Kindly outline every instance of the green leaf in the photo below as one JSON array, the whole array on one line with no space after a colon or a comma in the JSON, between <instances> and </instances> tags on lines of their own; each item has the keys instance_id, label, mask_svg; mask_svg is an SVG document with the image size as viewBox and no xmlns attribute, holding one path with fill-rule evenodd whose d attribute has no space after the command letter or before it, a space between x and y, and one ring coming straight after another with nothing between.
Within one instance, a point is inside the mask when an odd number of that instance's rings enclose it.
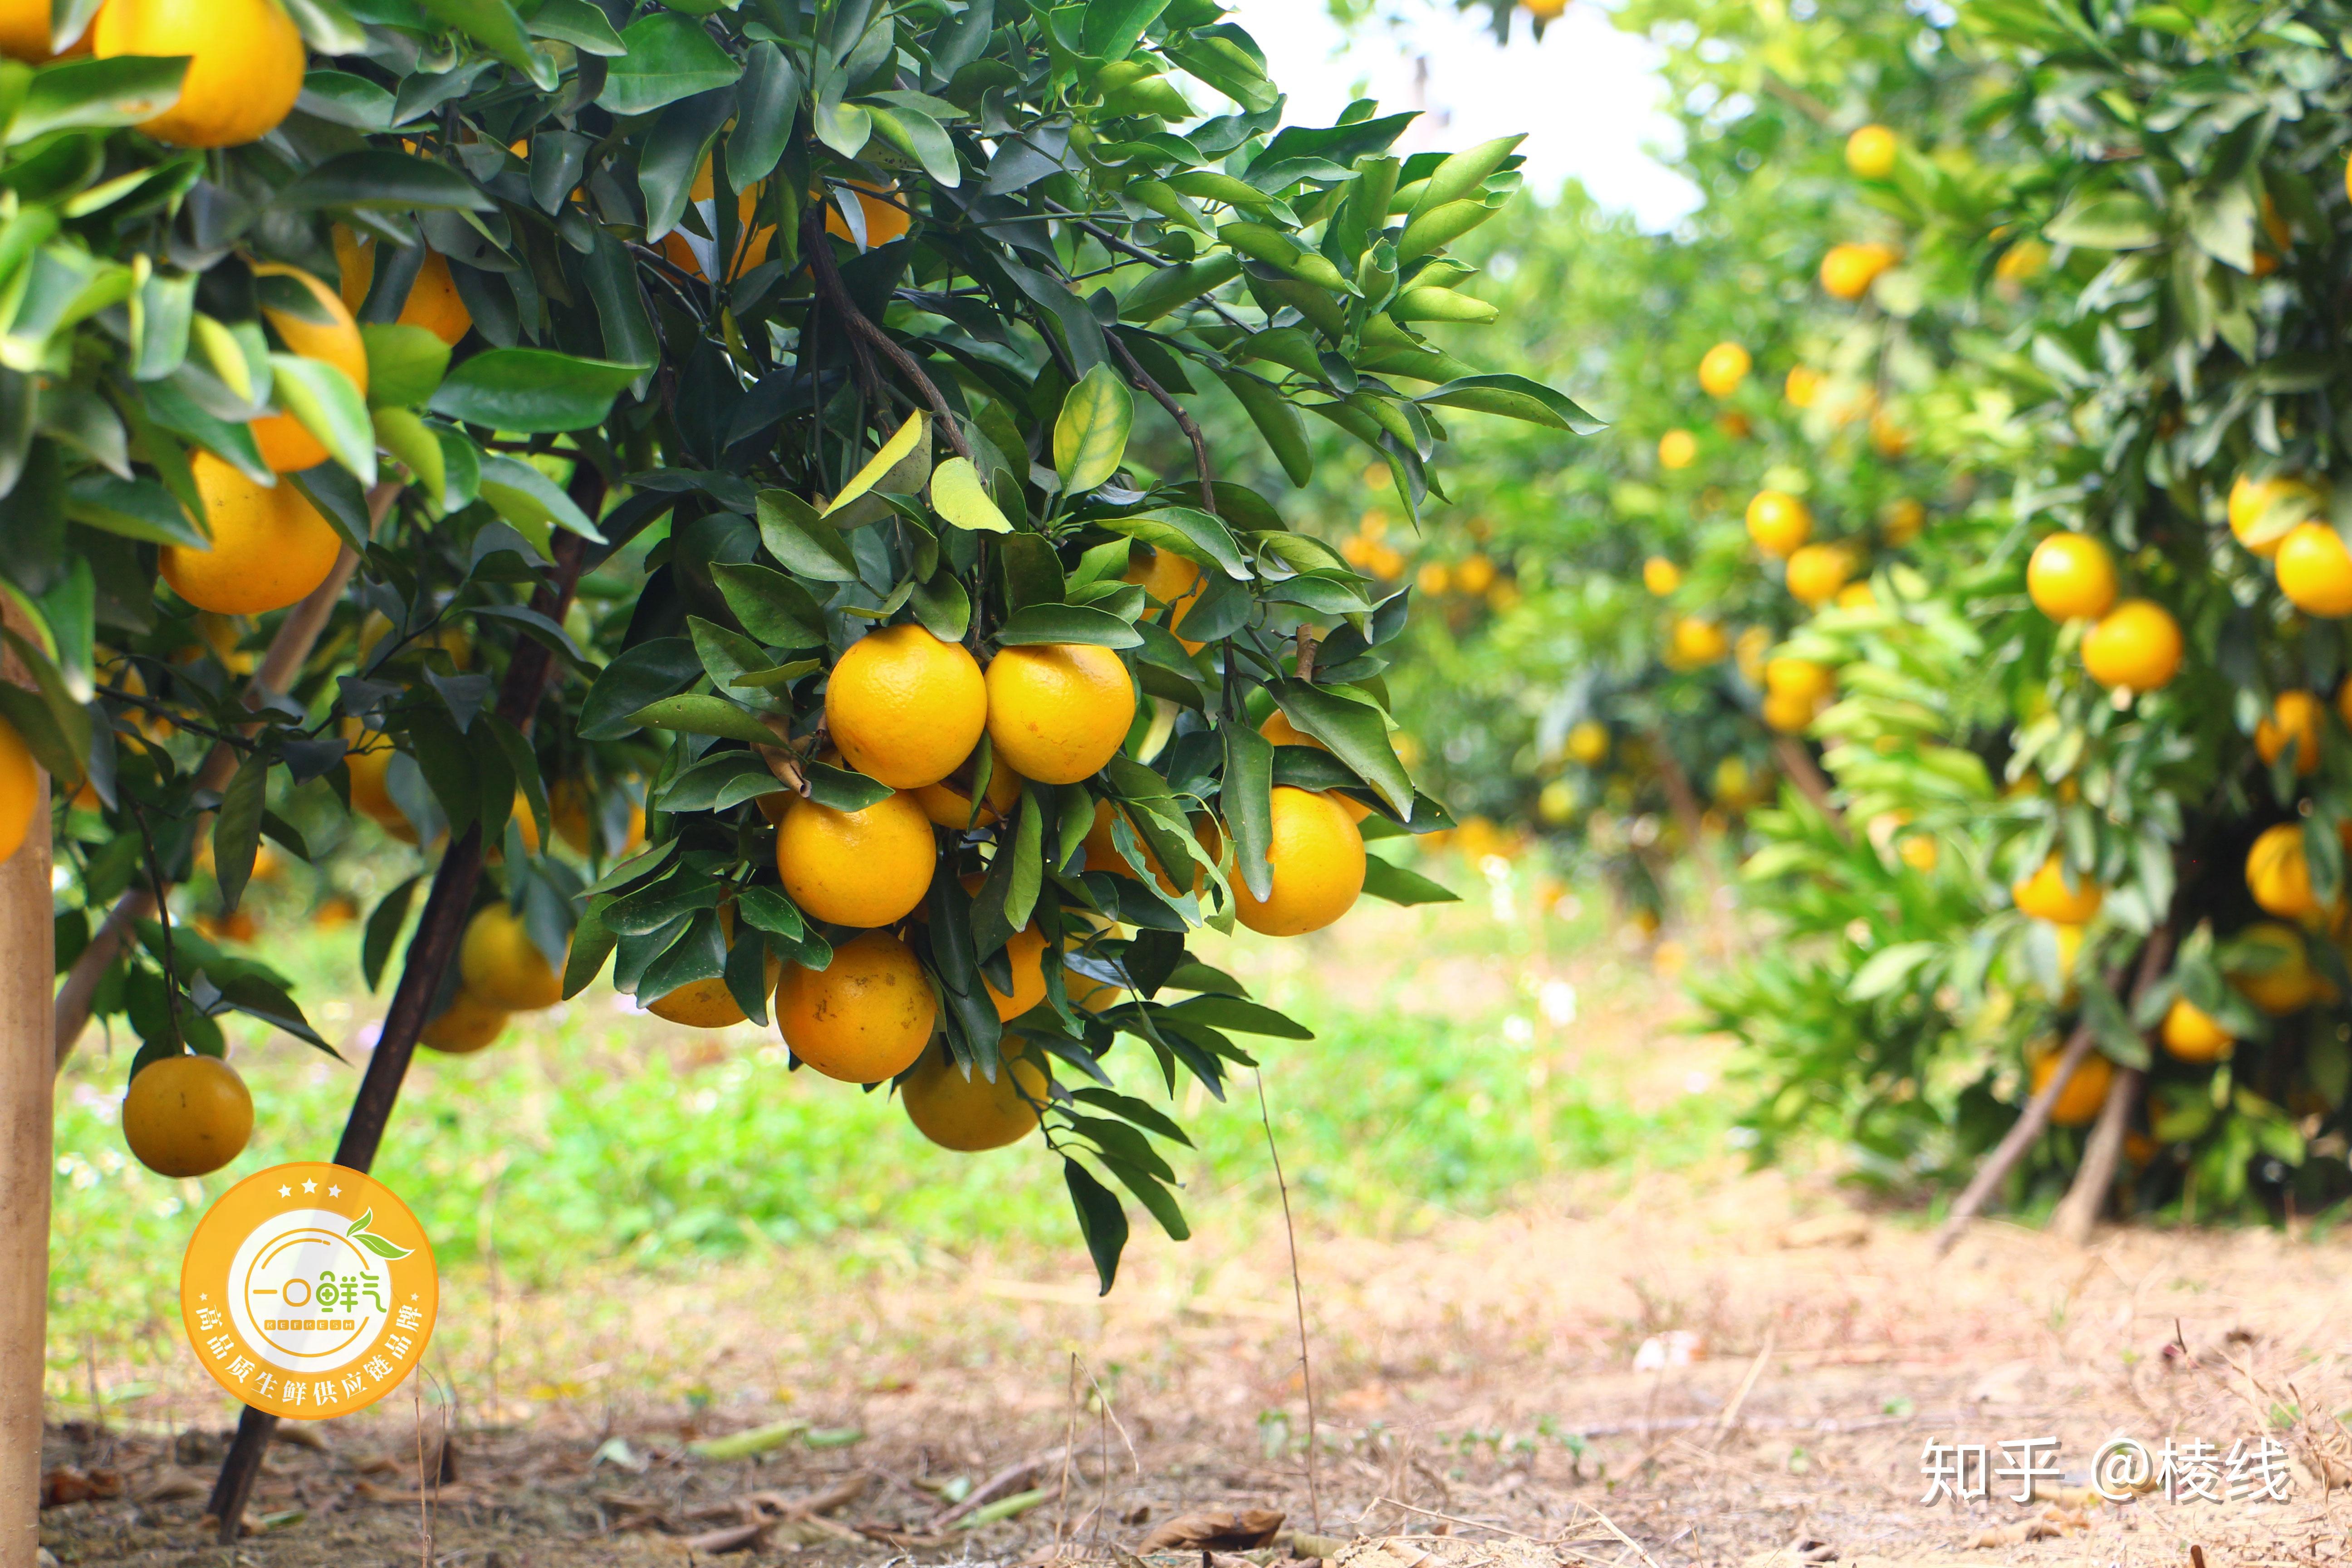
<instances>
[{"instance_id":1,"label":"green leaf","mask_svg":"<svg viewBox=\"0 0 2352 1568\"><path fill-rule=\"evenodd\" d=\"M930 480L930 502L934 510L950 525L971 531L1011 532L1012 525L990 496L971 461L960 456L948 458L933 470Z\"/></svg>"},{"instance_id":2,"label":"green leaf","mask_svg":"<svg viewBox=\"0 0 2352 1568\"><path fill-rule=\"evenodd\" d=\"M787 575L756 564L715 563L710 570L724 599L746 631L762 643L785 649L821 647L826 640L822 609L805 589Z\"/></svg>"},{"instance_id":3,"label":"green leaf","mask_svg":"<svg viewBox=\"0 0 2352 1568\"><path fill-rule=\"evenodd\" d=\"M1118 649L1140 646L1143 640L1131 623L1106 611L1093 607L1061 604L1034 604L1015 612L999 628L995 640L1002 646L1024 646L1061 643L1084 643Z\"/></svg>"},{"instance_id":4,"label":"green leaf","mask_svg":"<svg viewBox=\"0 0 2352 1568\"><path fill-rule=\"evenodd\" d=\"M281 0L311 50L321 55L333 56L361 53L368 47L367 32L337 0Z\"/></svg>"},{"instance_id":5,"label":"green leaf","mask_svg":"<svg viewBox=\"0 0 2352 1568\"><path fill-rule=\"evenodd\" d=\"M912 414L828 504L822 515L840 529L853 528L887 514L887 508L876 498L864 507L856 505L873 492L912 495L920 492L931 475L928 417L919 410Z\"/></svg>"},{"instance_id":6,"label":"green leaf","mask_svg":"<svg viewBox=\"0 0 2352 1568\"><path fill-rule=\"evenodd\" d=\"M2158 212L2144 197L2126 192L2111 192L2102 195L2075 198L2044 229L2046 237L2055 243L2101 250L2128 250L2156 246L2163 239Z\"/></svg>"},{"instance_id":7,"label":"green leaf","mask_svg":"<svg viewBox=\"0 0 2352 1568\"><path fill-rule=\"evenodd\" d=\"M627 47L601 10L587 0L541 0L526 24L530 37L549 38L570 44L583 54L613 58L625 54Z\"/></svg>"},{"instance_id":8,"label":"green leaf","mask_svg":"<svg viewBox=\"0 0 2352 1568\"><path fill-rule=\"evenodd\" d=\"M1253 574L1233 532L1214 515L1193 508L1166 507L1145 512L1095 520L1096 525L1190 559L1201 566L1220 571L1236 581L1247 581Z\"/></svg>"},{"instance_id":9,"label":"green leaf","mask_svg":"<svg viewBox=\"0 0 2352 1568\"><path fill-rule=\"evenodd\" d=\"M1137 45L1146 27L1166 9L1170 0L1088 0L1080 28L1080 47L1086 57L1110 63L1125 59Z\"/></svg>"},{"instance_id":10,"label":"green leaf","mask_svg":"<svg viewBox=\"0 0 2352 1568\"><path fill-rule=\"evenodd\" d=\"M427 403L440 384L450 357L450 349L435 333L419 327L383 323L362 323L360 328L365 348L369 379L367 397L371 406L415 407Z\"/></svg>"},{"instance_id":11,"label":"green leaf","mask_svg":"<svg viewBox=\"0 0 2352 1568\"><path fill-rule=\"evenodd\" d=\"M372 913L364 929L362 958L363 979L372 992L379 985L399 932L404 924L414 891L421 879L421 875L409 878L387 893Z\"/></svg>"},{"instance_id":12,"label":"green leaf","mask_svg":"<svg viewBox=\"0 0 2352 1568\"><path fill-rule=\"evenodd\" d=\"M971 597L952 570L945 562L931 578L915 587L909 600L921 625L944 642L961 641L971 625Z\"/></svg>"},{"instance_id":13,"label":"green leaf","mask_svg":"<svg viewBox=\"0 0 2352 1568\"><path fill-rule=\"evenodd\" d=\"M908 107L888 107L870 100L860 106L870 119L874 132L899 152L916 160L932 181L947 189L961 185L961 169L955 149L944 128L928 114Z\"/></svg>"},{"instance_id":14,"label":"green leaf","mask_svg":"<svg viewBox=\"0 0 2352 1568\"><path fill-rule=\"evenodd\" d=\"M1312 1031L1272 1008L1241 998L1224 995L1202 995L1160 1009L1160 1016L1182 1023L1194 1023L1231 1032L1305 1041L1316 1038Z\"/></svg>"},{"instance_id":15,"label":"green leaf","mask_svg":"<svg viewBox=\"0 0 2352 1568\"><path fill-rule=\"evenodd\" d=\"M1225 765L1220 799L1222 814L1232 836L1238 867L1244 884L1260 900L1272 897L1273 876L1268 858L1272 846L1271 791L1274 745L1243 721L1227 721L1220 727L1223 735Z\"/></svg>"},{"instance_id":16,"label":"green leaf","mask_svg":"<svg viewBox=\"0 0 2352 1568\"><path fill-rule=\"evenodd\" d=\"M854 554L846 539L806 501L788 490L771 489L759 492L755 507L763 546L793 574L821 582L855 583L859 580Z\"/></svg>"},{"instance_id":17,"label":"green leaf","mask_svg":"<svg viewBox=\"0 0 2352 1568\"><path fill-rule=\"evenodd\" d=\"M738 191L749 189L774 171L789 142L802 86L793 60L770 41L755 42L746 54L744 74L739 85L736 125L729 138L725 162L730 184Z\"/></svg>"},{"instance_id":18,"label":"green leaf","mask_svg":"<svg viewBox=\"0 0 2352 1568\"><path fill-rule=\"evenodd\" d=\"M1223 371L1219 376L1244 408L1294 486L1304 488L1313 478L1314 459L1298 411L1276 386L1262 379L1241 371Z\"/></svg>"},{"instance_id":19,"label":"green leaf","mask_svg":"<svg viewBox=\"0 0 2352 1568\"><path fill-rule=\"evenodd\" d=\"M661 11L642 16L620 33L624 52L615 58L596 101L615 115L643 115L683 98L734 83L743 69L693 16Z\"/></svg>"},{"instance_id":20,"label":"green leaf","mask_svg":"<svg viewBox=\"0 0 2352 1568\"><path fill-rule=\"evenodd\" d=\"M779 738L747 710L717 696L688 694L661 700L628 714L626 722L641 726L737 740L762 745L778 745Z\"/></svg>"},{"instance_id":21,"label":"green leaf","mask_svg":"<svg viewBox=\"0 0 2352 1568\"><path fill-rule=\"evenodd\" d=\"M341 153L305 172L272 196L273 206L291 211L328 208L374 208L402 210L493 210L496 203L457 168L398 152L374 149Z\"/></svg>"},{"instance_id":22,"label":"green leaf","mask_svg":"<svg viewBox=\"0 0 2352 1568\"><path fill-rule=\"evenodd\" d=\"M1133 395L1121 379L1106 364L1097 364L1066 394L1055 426L1053 445L1055 467L1066 495L1093 489L1111 478L1122 462L1133 419Z\"/></svg>"},{"instance_id":23,"label":"green leaf","mask_svg":"<svg viewBox=\"0 0 2352 1568\"><path fill-rule=\"evenodd\" d=\"M1389 902L1407 906L1459 900L1459 895L1430 879L1376 856L1367 855L1363 892Z\"/></svg>"},{"instance_id":24,"label":"green leaf","mask_svg":"<svg viewBox=\"0 0 2352 1568\"><path fill-rule=\"evenodd\" d=\"M224 908L234 912L249 879L259 843L270 760L267 752L257 751L245 755L223 792L221 805L213 826L215 873Z\"/></svg>"},{"instance_id":25,"label":"green leaf","mask_svg":"<svg viewBox=\"0 0 2352 1568\"><path fill-rule=\"evenodd\" d=\"M1480 200L1455 200L1430 208L1409 220L1396 245L1396 258L1401 265L1441 248L1487 221L1498 209Z\"/></svg>"},{"instance_id":26,"label":"green leaf","mask_svg":"<svg viewBox=\"0 0 2352 1568\"><path fill-rule=\"evenodd\" d=\"M449 372L428 405L432 411L470 424L517 434L558 434L601 425L609 416L614 400L646 367L576 357L544 350L517 347L492 349L473 356Z\"/></svg>"},{"instance_id":27,"label":"green leaf","mask_svg":"<svg viewBox=\"0 0 2352 1568\"><path fill-rule=\"evenodd\" d=\"M1277 703L1295 727L1324 744L1368 783L1401 815L1409 820L1413 798L1412 784L1390 744L1382 714L1366 702L1339 695L1339 689L1286 679L1271 688Z\"/></svg>"},{"instance_id":28,"label":"green leaf","mask_svg":"<svg viewBox=\"0 0 2352 1568\"><path fill-rule=\"evenodd\" d=\"M1079 1227L1097 1272L1101 1294L1107 1295L1115 1281L1118 1263L1129 1236L1129 1223L1117 1196L1076 1161L1065 1156L1065 1177Z\"/></svg>"},{"instance_id":29,"label":"green leaf","mask_svg":"<svg viewBox=\"0 0 2352 1568\"><path fill-rule=\"evenodd\" d=\"M1499 416L1562 430L1580 436L1591 436L1607 427L1605 423L1583 409L1571 399L1527 377L1506 373L1468 376L1450 381L1412 400L1415 404L1458 407Z\"/></svg>"},{"instance_id":30,"label":"green leaf","mask_svg":"<svg viewBox=\"0 0 2352 1568\"><path fill-rule=\"evenodd\" d=\"M365 487L376 483L377 469L374 431L364 399L356 384L341 369L322 360L274 353L269 356L273 375L273 397Z\"/></svg>"},{"instance_id":31,"label":"green leaf","mask_svg":"<svg viewBox=\"0 0 2352 1568\"><path fill-rule=\"evenodd\" d=\"M486 454L480 464L479 494L508 521L528 536L532 534L545 555L547 529L558 526L595 542L604 542L592 520L554 482L534 466L502 454Z\"/></svg>"},{"instance_id":32,"label":"green leaf","mask_svg":"<svg viewBox=\"0 0 2352 1568\"><path fill-rule=\"evenodd\" d=\"M429 13L471 38L491 55L528 75L542 91L552 92L559 83L552 61L543 53L534 48L509 0L416 0Z\"/></svg>"},{"instance_id":33,"label":"green leaf","mask_svg":"<svg viewBox=\"0 0 2352 1568\"><path fill-rule=\"evenodd\" d=\"M189 62L180 58L120 55L105 58L68 59L36 70L5 134L6 145L21 145L59 130L78 127L94 129L136 125L176 105Z\"/></svg>"},{"instance_id":34,"label":"green leaf","mask_svg":"<svg viewBox=\"0 0 2352 1568\"><path fill-rule=\"evenodd\" d=\"M803 764L802 771L809 784L809 797L819 804L842 812L857 812L870 807L893 794L891 787L861 773L813 762ZM772 734L768 743L775 743Z\"/></svg>"},{"instance_id":35,"label":"green leaf","mask_svg":"<svg viewBox=\"0 0 2352 1568\"><path fill-rule=\"evenodd\" d=\"M1479 191L1485 181L1499 168L1526 138L1523 133L1499 138L1447 156L1430 174L1423 191L1408 215L1408 235L1411 222L1439 207L1465 198Z\"/></svg>"}]
</instances>

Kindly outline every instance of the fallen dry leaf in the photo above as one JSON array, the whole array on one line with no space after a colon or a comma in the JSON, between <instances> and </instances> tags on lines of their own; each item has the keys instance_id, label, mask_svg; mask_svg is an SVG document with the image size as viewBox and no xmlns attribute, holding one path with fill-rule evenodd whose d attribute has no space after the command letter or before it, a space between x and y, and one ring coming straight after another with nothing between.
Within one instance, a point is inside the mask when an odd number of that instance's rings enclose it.
<instances>
[{"instance_id":1,"label":"fallen dry leaf","mask_svg":"<svg viewBox=\"0 0 2352 1568\"><path fill-rule=\"evenodd\" d=\"M1187 1513L1162 1523L1149 1533L1139 1549L1140 1552L1244 1552L1270 1545L1285 1521L1285 1514L1272 1510L1253 1509Z\"/></svg>"},{"instance_id":2,"label":"fallen dry leaf","mask_svg":"<svg viewBox=\"0 0 2352 1568\"><path fill-rule=\"evenodd\" d=\"M1788 1250L1832 1247L1858 1247L1867 1244L1873 1232L1869 1218L1861 1213L1842 1210L1817 1215L1790 1224L1780 1233L1780 1245Z\"/></svg>"},{"instance_id":3,"label":"fallen dry leaf","mask_svg":"<svg viewBox=\"0 0 2352 1568\"><path fill-rule=\"evenodd\" d=\"M44 1509L66 1506L84 1501L109 1500L119 1496L122 1490L120 1472L103 1469L94 1469L85 1472L71 1467L61 1467L49 1471L43 1477L39 1506Z\"/></svg>"}]
</instances>

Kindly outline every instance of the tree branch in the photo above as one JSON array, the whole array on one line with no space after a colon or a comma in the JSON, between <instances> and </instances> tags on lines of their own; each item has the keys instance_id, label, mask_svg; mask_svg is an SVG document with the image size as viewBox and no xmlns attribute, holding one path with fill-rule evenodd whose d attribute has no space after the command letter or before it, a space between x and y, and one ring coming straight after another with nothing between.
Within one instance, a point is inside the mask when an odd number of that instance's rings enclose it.
<instances>
[{"instance_id":1,"label":"tree branch","mask_svg":"<svg viewBox=\"0 0 2352 1568\"><path fill-rule=\"evenodd\" d=\"M1213 515L1217 513L1213 492L1212 469L1204 437L1196 421L1144 368L1115 332L1106 332L1104 337L1128 370L1129 374L1161 405L1191 442L1195 458L1199 486L1204 509Z\"/></svg>"},{"instance_id":2,"label":"tree branch","mask_svg":"<svg viewBox=\"0 0 2352 1568\"><path fill-rule=\"evenodd\" d=\"M824 226L822 207L812 205L803 215L802 243L820 301L846 326L861 374L872 385L880 385L866 347L877 348L919 392L934 415L934 422L959 456L971 462L973 454L943 395L913 355L865 314L849 293L834 258Z\"/></svg>"}]
</instances>

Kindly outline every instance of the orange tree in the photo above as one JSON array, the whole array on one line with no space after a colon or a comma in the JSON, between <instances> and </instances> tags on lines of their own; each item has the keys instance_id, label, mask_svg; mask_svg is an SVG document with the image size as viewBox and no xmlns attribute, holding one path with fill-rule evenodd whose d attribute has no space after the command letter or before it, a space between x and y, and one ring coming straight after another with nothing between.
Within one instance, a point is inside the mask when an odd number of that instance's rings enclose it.
<instances>
[{"instance_id":1,"label":"orange tree","mask_svg":"<svg viewBox=\"0 0 2352 1568\"><path fill-rule=\"evenodd\" d=\"M36 689L0 695L15 732L66 785L62 1014L122 1016L141 1037L124 1121L135 1152L175 1174L215 1170L244 1144L251 1101L221 1055L220 1013L242 1009L320 1046L280 976L161 917L170 884L199 875L235 910L267 838L299 858L383 830L427 859L368 917L360 946L373 984L427 887L338 1159L370 1163L415 1048L481 1049L511 1015L611 982L687 1027L773 1018L801 1067L856 1084L898 1082L918 1128L949 1148L988 1148L1045 1130L1107 1290L1129 1230L1118 1186L1183 1236L1163 1141L1184 1133L1104 1065L1121 1037L1219 1094L1246 1037L1306 1037L1185 947L1202 923L1292 936L1328 925L1364 892L1409 903L1447 895L1364 846L1449 823L1394 753L1382 674L1407 609L1267 498L1310 474L1305 415L1349 437L1417 502L1458 410L1581 429L1576 405L1526 375L1484 373L1424 339L1470 271L1448 252L1512 193L1513 142L1402 159L1389 151L1409 119L1358 103L1329 128L1286 127L1261 52L1206 0L695 5L441 0L428 6L240 0L231 27L210 0L110 0L90 60L15 68L17 297L7 574ZM248 1413L215 1510L232 1531L269 1423ZM1214 389L1255 436L1210 448L1192 411ZM50 47L74 44L86 12L62 6Z\"/></svg>"},{"instance_id":2,"label":"orange tree","mask_svg":"<svg viewBox=\"0 0 2352 1568\"><path fill-rule=\"evenodd\" d=\"M1759 1097L1749 1125L1766 1152L1787 1132L1830 1128L1852 1140L1865 1174L1901 1184L1956 1173L1990 1147L1962 1211L2022 1168L2011 1194L2068 1186L2070 1229L2095 1215L2127 1160L2131 1203L2186 1214L2315 1208L2344 1195L2340 1122L2352 1061L2345 1047L2338 632L2352 603L2336 487L2330 360L2345 75L2323 47L2343 19L2334 6L2162 9L1976 3L1942 18L1841 5L1806 15L1664 1L1623 15L1670 44L1670 75L1693 110L1690 163L1710 201L1693 226L1724 223L1751 188L1778 194L1793 222L1754 257L1785 280L1817 264L1819 290L1785 310L1809 367L1861 366L1890 437L1839 452L1815 410L1786 460L1832 496L1862 497L1880 464L1909 463L1902 489L1928 501L1927 529L1858 595L1802 620L1776 649L1833 789L1753 816L1744 879L1778 942L1697 990L1707 1021L1741 1036Z\"/></svg>"}]
</instances>

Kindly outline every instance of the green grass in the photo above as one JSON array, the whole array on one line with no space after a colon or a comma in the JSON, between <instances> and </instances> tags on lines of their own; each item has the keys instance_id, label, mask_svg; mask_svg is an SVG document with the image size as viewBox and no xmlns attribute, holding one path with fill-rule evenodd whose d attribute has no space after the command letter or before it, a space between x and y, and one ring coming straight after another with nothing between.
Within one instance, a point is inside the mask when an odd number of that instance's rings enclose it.
<instances>
[{"instance_id":1,"label":"green grass","mask_svg":"<svg viewBox=\"0 0 2352 1568\"><path fill-rule=\"evenodd\" d=\"M890 1100L785 1068L774 1037L696 1037L621 1013L603 986L473 1058L419 1056L375 1171L419 1213L445 1268L481 1258L489 1224L503 1269L526 1289L558 1289L576 1263L617 1258L649 1271L675 1271L719 1256L816 1243L900 1254L983 1246L1066 1253L1074 1272L1085 1267L1056 1163L1034 1142L978 1157L946 1154L921 1140ZM1524 984L1538 931L1526 916L1500 922L1480 903L1378 917L1378 937L1333 946L1206 939L1202 949L1318 1033L1314 1042L1257 1041L1294 1199L1311 1220L1340 1229L1391 1230L1508 1204L1545 1173L1627 1163L1680 1165L1719 1149L1729 1118L1716 1095L1687 1094L1648 1115L1626 1108L1620 1075L1639 1053L1614 1059L1584 1040L1588 1066L1536 1094L1529 1072L1568 1037L1543 1025ZM358 1073L282 1037L233 1026L234 1057L256 1092L258 1122L251 1146L229 1170L202 1181L167 1182L129 1160L116 1121L124 1047L105 1060L94 1033L60 1086L51 1294L53 1348L65 1358L176 1331L174 1296L180 1253L201 1209L244 1173L332 1151ZM1272 1189L1255 1098L1245 1074L1224 1107L1178 1087L1173 1104L1199 1147L1174 1161L1188 1184L1187 1211L1213 1224L1270 1214ZM259 951L297 976L314 1019L331 1038L380 1014L382 1001L359 993L350 932L268 942ZM1110 1059L1130 1090L1170 1103L1147 1052L1127 1047ZM1556 956L1598 938L1591 920L1543 932ZM1649 985L1646 973L1599 984Z\"/></svg>"}]
</instances>

